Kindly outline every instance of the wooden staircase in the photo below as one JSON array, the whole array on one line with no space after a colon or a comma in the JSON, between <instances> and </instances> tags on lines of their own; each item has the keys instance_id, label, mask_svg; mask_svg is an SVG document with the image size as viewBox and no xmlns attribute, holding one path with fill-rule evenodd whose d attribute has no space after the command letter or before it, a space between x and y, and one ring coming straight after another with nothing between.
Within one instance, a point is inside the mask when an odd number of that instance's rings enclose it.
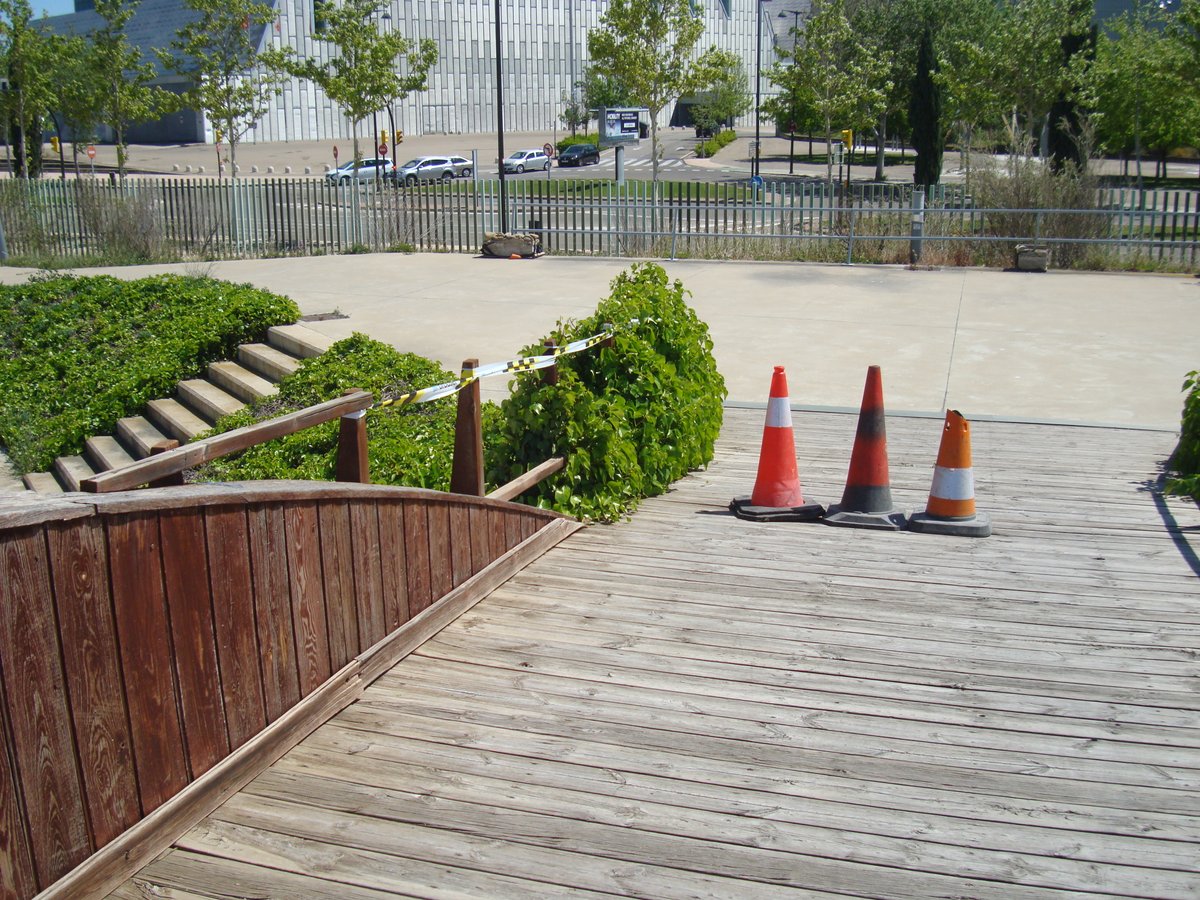
<instances>
[{"instance_id":1,"label":"wooden staircase","mask_svg":"<svg viewBox=\"0 0 1200 900\"><path fill-rule=\"evenodd\" d=\"M174 397L149 401L143 414L118 420L115 435L94 436L87 440L82 455L58 457L50 471L26 474L21 478L27 489L46 494L80 490L80 482L98 472L121 468L150 454L152 446L162 441L173 439L185 444L209 429L220 417L237 411L250 402L275 393L277 382L298 368L300 360L321 354L333 343L332 339L303 325L295 324L269 328L267 342L240 345L236 360L210 363L205 378L188 379L178 383Z\"/></svg>"}]
</instances>

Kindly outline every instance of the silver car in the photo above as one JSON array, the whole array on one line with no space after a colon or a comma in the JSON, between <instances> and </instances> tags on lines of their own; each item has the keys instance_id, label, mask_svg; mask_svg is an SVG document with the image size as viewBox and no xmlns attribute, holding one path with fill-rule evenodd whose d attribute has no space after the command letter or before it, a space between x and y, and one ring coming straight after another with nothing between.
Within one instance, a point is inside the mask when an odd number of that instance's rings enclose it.
<instances>
[{"instance_id":1,"label":"silver car","mask_svg":"<svg viewBox=\"0 0 1200 900\"><path fill-rule=\"evenodd\" d=\"M542 149L524 150L515 151L503 160L504 172L523 173L528 170L549 170L551 166L551 161Z\"/></svg>"},{"instance_id":2,"label":"silver car","mask_svg":"<svg viewBox=\"0 0 1200 900\"><path fill-rule=\"evenodd\" d=\"M355 179L359 182L371 182L378 178L390 178L393 170L393 165L390 159L380 157L360 160L357 164L357 170L354 162L348 162L329 172L325 176L328 181L334 184L346 184Z\"/></svg>"},{"instance_id":3,"label":"silver car","mask_svg":"<svg viewBox=\"0 0 1200 900\"><path fill-rule=\"evenodd\" d=\"M472 173L472 162L461 156L422 156L408 161L397 168L395 174L396 181L409 185L424 181L448 180L457 177L469 177Z\"/></svg>"}]
</instances>

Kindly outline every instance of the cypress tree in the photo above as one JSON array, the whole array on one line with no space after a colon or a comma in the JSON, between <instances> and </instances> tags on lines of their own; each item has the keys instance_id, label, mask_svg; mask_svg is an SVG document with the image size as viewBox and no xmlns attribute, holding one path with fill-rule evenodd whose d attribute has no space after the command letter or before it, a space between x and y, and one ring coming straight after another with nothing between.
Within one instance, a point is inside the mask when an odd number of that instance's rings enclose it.
<instances>
[{"instance_id":1,"label":"cypress tree","mask_svg":"<svg viewBox=\"0 0 1200 900\"><path fill-rule=\"evenodd\" d=\"M942 89L934 77L938 70L938 64L933 48L932 30L927 24L922 31L918 52L916 74L914 78L910 111L910 121L912 129L912 139L916 154L914 181L919 185L935 184L940 181L944 143L941 121L942 117Z\"/></svg>"}]
</instances>

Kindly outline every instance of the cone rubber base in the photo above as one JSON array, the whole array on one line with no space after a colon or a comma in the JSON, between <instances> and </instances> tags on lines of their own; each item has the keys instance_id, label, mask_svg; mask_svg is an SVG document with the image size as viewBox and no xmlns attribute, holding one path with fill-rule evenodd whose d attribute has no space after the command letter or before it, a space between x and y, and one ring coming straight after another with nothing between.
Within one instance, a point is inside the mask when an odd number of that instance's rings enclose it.
<instances>
[{"instance_id":1,"label":"cone rubber base","mask_svg":"<svg viewBox=\"0 0 1200 900\"><path fill-rule=\"evenodd\" d=\"M736 517L751 521L782 521L786 522L815 521L821 519L825 514L825 508L818 503L810 503L795 507L764 507L751 505L750 497L739 497L732 500L729 507Z\"/></svg>"},{"instance_id":2,"label":"cone rubber base","mask_svg":"<svg viewBox=\"0 0 1200 900\"><path fill-rule=\"evenodd\" d=\"M968 519L949 519L933 517L925 513L916 513L910 518L908 526L910 530L923 533L954 535L970 537L986 537L991 535L991 525L989 517L985 514L979 513Z\"/></svg>"},{"instance_id":3,"label":"cone rubber base","mask_svg":"<svg viewBox=\"0 0 1200 900\"><path fill-rule=\"evenodd\" d=\"M824 521L826 525L849 527L855 527L882 530L903 530L906 525L906 518L902 511L895 509L889 511L873 512L864 512L849 510L842 510L838 504L830 507Z\"/></svg>"}]
</instances>

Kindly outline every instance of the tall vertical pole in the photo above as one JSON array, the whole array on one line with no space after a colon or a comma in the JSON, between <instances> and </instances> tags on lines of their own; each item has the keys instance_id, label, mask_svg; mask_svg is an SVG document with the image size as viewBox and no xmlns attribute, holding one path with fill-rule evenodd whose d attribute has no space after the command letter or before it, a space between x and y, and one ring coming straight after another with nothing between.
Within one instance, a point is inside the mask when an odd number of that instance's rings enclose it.
<instances>
[{"instance_id":1,"label":"tall vertical pole","mask_svg":"<svg viewBox=\"0 0 1200 900\"><path fill-rule=\"evenodd\" d=\"M759 162L761 141L760 118L759 110L761 99L761 66L762 44L762 24L761 20L762 6L762 0L756 0L756 73L755 96L755 144L752 162L752 172L755 177L759 176Z\"/></svg>"},{"instance_id":2,"label":"tall vertical pole","mask_svg":"<svg viewBox=\"0 0 1200 900\"><path fill-rule=\"evenodd\" d=\"M495 16L496 78L497 125L500 192L500 233L508 233L508 218L505 174L503 161L505 157L504 144L502 62L501 0L494 0Z\"/></svg>"},{"instance_id":3,"label":"tall vertical pole","mask_svg":"<svg viewBox=\"0 0 1200 900\"><path fill-rule=\"evenodd\" d=\"M796 124L796 93L795 88L798 46L798 19L801 14L800 10L793 10L793 48L790 115L789 142L789 174L794 174L794 162L795 152L794 148Z\"/></svg>"}]
</instances>

